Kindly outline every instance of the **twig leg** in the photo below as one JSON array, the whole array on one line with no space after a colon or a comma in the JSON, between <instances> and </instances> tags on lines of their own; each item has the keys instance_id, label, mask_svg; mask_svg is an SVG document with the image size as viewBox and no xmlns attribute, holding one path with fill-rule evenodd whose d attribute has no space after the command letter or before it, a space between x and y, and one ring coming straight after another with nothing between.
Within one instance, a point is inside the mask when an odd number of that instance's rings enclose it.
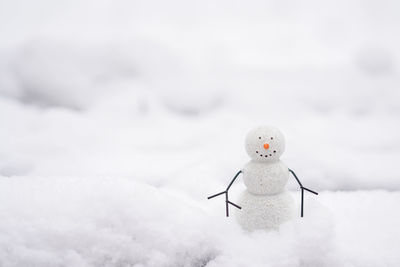
<instances>
[{"instance_id":1,"label":"twig leg","mask_svg":"<svg viewBox=\"0 0 400 267\"><path fill-rule=\"evenodd\" d=\"M302 188L301 193L301 217L303 217L303 212L304 198L304 191Z\"/></svg>"},{"instance_id":2,"label":"twig leg","mask_svg":"<svg viewBox=\"0 0 400 267\"><path fill-rule=\"evenodd\" d=\"M229 217L229 208L228 197L228 193L227 191L225 195L226 197L226 202L225 200L226 204L226 217Z\"/></svg>"}]
</instances>

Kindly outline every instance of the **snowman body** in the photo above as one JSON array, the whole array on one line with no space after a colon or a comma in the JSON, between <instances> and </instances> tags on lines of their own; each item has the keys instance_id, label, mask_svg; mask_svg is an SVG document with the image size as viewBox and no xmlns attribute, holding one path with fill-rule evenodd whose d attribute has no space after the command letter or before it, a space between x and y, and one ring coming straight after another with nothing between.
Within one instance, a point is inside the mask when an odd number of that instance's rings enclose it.
<instances>
[{"instance_id":1,"label":"snowman body","mask_svg":"<svg viewBox=\"0 0 400 267\"><path fill-rule=\"evenodd\" d=\"M274 195L280 193L284 190L289 177L288 167L279 160L275 162L259 162L252 160L246 164L242 171L243 173L243 180L246 187L249 192L253 194L260 195Z\"/></svg>"},{"instance_id":2,"label":"snowman body","mask_svg":"<svg viewBox=\"0 0 400 267\"><path fill-rule=\"evenodd\" d=\"M285 148L285 144L283 135L278 129L268 126L263 126L254 129L246 136L246 151L252 159L248 162L242 170L244 183L247 189L242 193L237 203L242 208L236 212L236 217L240 225L245 229L251 231L259 229L277 229L279 225L293 217L294 213L294 201L291 195L285 188L289 177L289 168L283 163L279 159Z\"/></svg>"}]
</instances>

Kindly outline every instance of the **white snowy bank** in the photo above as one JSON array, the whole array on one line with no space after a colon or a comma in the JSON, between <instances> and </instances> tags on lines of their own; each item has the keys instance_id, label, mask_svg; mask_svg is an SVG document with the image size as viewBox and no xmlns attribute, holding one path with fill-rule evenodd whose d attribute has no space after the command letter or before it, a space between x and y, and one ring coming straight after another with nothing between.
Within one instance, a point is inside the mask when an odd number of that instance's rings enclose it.
<instances>
[{"instance_id":1,"label":"white snowy bank","mask_svg":"<svg viewBox=\"0 0 400 267\"><path fill-rule=\"evenodd\" d=\"M0 266L6 267L27 266L237 266L396 266L400 259L397 249L400 245L400 209L393 209L400 200L400 193L380 191L338 192L323 192L316 198L310 196L306 198L306 217L284 224L279 232L262 232L245 233L232 218L224 218L223 200L206 201L206 191L203 199L195 199L185 194L161 187L157 188L124 178L113 178L29 177L0 178Z\"/></svg>"}]
</instances>

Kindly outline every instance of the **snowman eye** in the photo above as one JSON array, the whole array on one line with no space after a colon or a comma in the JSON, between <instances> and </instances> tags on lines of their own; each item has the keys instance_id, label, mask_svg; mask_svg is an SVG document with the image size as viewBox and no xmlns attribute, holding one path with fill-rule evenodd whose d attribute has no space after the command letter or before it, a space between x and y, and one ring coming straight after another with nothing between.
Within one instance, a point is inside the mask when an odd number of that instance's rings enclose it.
<instances>
[{"instance_id":1,"label":"snowman eye","mask_svg":"<svg viewBox=\"0 0 400 267\"><path fill-rule=\"evenodd\" d=\"M261 139L261 137L258 138Z\"/></svg>"},{"instance_id":2,"label":"snowman eye","mask_svg":"<svg viewBox=\"0 0 400 267\"><path fill-rule=\"evenodd\" d=\"M273 137L269 138L272 140L273 140Z\"/></svg>"}]
</instances>

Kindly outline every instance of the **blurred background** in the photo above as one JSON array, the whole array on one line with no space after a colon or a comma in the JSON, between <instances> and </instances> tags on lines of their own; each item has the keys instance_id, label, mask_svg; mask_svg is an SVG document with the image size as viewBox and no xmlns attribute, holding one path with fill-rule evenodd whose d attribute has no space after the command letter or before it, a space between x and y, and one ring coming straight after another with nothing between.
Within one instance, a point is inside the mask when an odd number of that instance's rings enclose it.
<instances>
[{"instance_id":1,"label":"blurred background","mask_svg":"<svg viewBox=\"0 0 400 267\"><path fill-rule=\"evenodd\" d=\"M159 185L176 184L183 188L202 186L198 181L213 178L224 181L248 160L243 147L244 136L251 127L261 124L274 124L286 134L287 150L282 159L310 184L319 189L400 189L399 174L396 164L400 159L400 90L399 56L400 38L398 13L400 5L397 1L272 1L210 1L192 2L176 0L168 1L18 1L0 1L0 123L0 174L4 176L27 175L115 175L134 178Z\"/></svg>"},{"instance_id":2,"label":"blurred background","mask_svg":"<svg viewBox=\"0 0 400 267\"><path fill-rule=\"evenodd\" d=\"M399 266L400 256L396 249L400 246L400 215L396 207L400 200L400 99L400 2L393 0L302 1L272 0L229 1L225 0L202 1L46 0L0 1L0 266L11 266L256 266L319 266ZM265 124L281 128L287 140L282 160L295 171L304 185L321 193L318 197L306 195L306 219L293 220L278 233L245 235L231 218L225 219L223 199L207 201L206 197L223 189L234 175L249 159L244 148L245 135L252 127ZM232 189L232 202L244 187L240 180ZM293 179L288 184L297 201L300 195ZM326 207L320 209L313 201Z\"/></svg>"}]
</instances>

